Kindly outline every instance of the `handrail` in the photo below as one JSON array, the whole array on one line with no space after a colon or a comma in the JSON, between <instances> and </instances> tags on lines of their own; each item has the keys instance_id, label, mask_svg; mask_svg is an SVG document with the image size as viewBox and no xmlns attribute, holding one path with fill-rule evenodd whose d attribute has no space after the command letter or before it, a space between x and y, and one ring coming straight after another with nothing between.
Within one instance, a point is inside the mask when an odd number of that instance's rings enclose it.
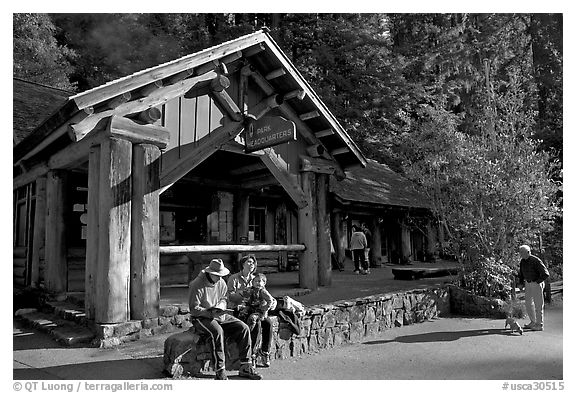
<instances>
[{"instance_id":1,"label":"handrail","mask_svg":"<svg viewBox=\"0 0 576 393\"><path fill-rule=\"evenodd\" d=\"M276 251L304 251L307 247L302 244L290 244L286 245L278 244L261 244L253 245L223 244L221 245L193 245L171 246L160 246L160 254L166 255L167 254L180 254L196 252L214 253L223 252L253 252Z\"/></svg>"}]
</instances>

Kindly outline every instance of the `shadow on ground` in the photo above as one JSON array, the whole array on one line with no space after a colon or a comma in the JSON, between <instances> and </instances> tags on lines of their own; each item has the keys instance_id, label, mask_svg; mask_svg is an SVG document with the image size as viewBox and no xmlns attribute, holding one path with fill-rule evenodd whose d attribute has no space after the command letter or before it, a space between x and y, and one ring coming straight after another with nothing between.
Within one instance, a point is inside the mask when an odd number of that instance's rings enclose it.
<instances>
[{"instance_id":1,"label":"shadow on ground","mask_svg":"<svg viewBox=\"0 0 576 393\"><path fill-rule=\"evenodd\" d=\"M492 335L502 335L506 336L511 335L517 335L517 333L512 333L503 329L480 329L476 330L449 331L425 333L405 336L400 336L390 340L381 340L364 342L363 344L368 345L386 344L394 342L405 343L419 343L442 342L456 341L462 338L483 336Z\"/></svg>"},{"instance_id":2,"label":"shadow on ground","mask_svg":"<svg viewBox=\"0 0 576 393\"><path fill-rule=\"evenodd\" d=\"M13 379L18 380L31 380L78 379L81 375L81 379L92 380L120 380L143 379L158 379L167 377L162 373L163 367L163 360L161 356L156 358L112 360L105 361L63 365L51 367L37 368L22 368L13 370ZM143 359L145 363L143 368Z\"/></svg>"}]
</instances>

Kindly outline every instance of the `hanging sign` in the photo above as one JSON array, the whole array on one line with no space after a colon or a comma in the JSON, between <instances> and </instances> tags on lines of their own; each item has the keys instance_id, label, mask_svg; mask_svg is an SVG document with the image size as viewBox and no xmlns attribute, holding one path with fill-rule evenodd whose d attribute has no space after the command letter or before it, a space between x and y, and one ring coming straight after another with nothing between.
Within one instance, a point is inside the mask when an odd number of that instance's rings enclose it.
<instances>
[{"instance_id":1,"label":"hanging sign","mask_svg":"<svg viewBox=\"0 0 576 393\"><path fill-rule=\"evenodd\" d=\"M274 117L263 117L257 120L250 120L247 125L245 138L246 144L245 149L246 153L253 152L268 147L296 140L296 128L295 123L280 116L276 116Z\"/></svg>"}]
</instances>

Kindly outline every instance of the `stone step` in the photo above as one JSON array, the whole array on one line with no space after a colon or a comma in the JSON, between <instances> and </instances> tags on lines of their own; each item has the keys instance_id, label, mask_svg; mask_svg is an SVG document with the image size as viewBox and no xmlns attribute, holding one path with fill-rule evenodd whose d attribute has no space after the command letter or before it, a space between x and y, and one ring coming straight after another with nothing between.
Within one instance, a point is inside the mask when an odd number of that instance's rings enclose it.
<instances>
[{"instance_id":1,"label":"stone step","mask_svg":"<svg viewBox=\"0 0 576 393\"><path fill-rule=\"evenodd\" d=\"M84 326L87 324L86 315L83 308L79 306L66 302L46 302L43 311L51 313L56 315L64 320L71 321L77 324Z\"/></svg>"},{"instance_id":2,"label":"stone step","mask_svg":"<svg viewBox=\"0 0 576 393\"><path fill-rule=\"evenodd\" d=\"M95 333L86 327L69 320L64 319L58 314L52 313L48 313L34 309L27 309L26 312L17 312L16 316L22 320L29 326L48 334L60 343L66 346L73 346L81 344L87 344L91 343L95 337Z\"/></svg>"}]
</instances>

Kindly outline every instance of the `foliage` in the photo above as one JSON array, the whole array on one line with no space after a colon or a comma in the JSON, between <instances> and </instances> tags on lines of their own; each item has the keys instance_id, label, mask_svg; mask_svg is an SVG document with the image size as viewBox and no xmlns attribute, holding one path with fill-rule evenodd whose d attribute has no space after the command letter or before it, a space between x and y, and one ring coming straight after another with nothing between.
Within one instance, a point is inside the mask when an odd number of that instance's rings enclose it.
<instances>
[{"instance_id":1,"label":"foliage","mask_svg":"<svg viewBox=\"0 0 576 393\"><path fill-rule=\"evenodd\" d=\"M83 90L268 26L274 38L367 156L385 163L422 186L450 240L450 252L471 263L489 256L512 266L518 243L542 244L541 254L553 268L561 274L562 252L562 81L563 77L562 14L293 14L222 13L210 14L16 14L14 18L14 75L39 77L42 69L47 76L45 83L61 78Z\"/></svg>"},{"instance_id":2,"label":"foliage","mask_svg":"<svg viewBox=\"0 0 576 393\"><path fill-rule=\"evenodd\" d=\"M13 33L13 76L54 87L71 90L76 86L68 79L73 70L70 60L74 58L75 53L65 46L59 45L55 38L56 28L49 17L45 14L14 14Z\"/></svg>"},{"instance_id":3,"label":"foliage","mask_svg":"<svg viewBox=\"0 0 576 393\"><path fill-rule=\"evenodd\" d=\"M459 286L470 291L476 295L501 299L506 300L510 299L512 287L511 282L514 271L501 261L491 258L485 258L476 260L464 265L462 270L458 276Z\"/></svg>"},{"instance_id":4,"label":"foliage","mask_svg":"<svg viewBox=\"0 0 576 393\"><path fill-rule=\"evenodd\" d=\"M549 157L545 152L538 151L536 142L529 137L533 124L531 112L523 110L526 97L520 83L512 76L502 89L491 96L490 102L480 102L484 112L477 112L477 130L471 135L458 131L457 118L441 110L430 108L427 117L412 125L412 130L403 140L406 174L421 185L432 203L434 211L443 224L452 242L450 251L463 261L472 263L476 260L486 257L493 257L512 265L518 244L538 244L539 235L550 231L559 211L555 197L560 187L550 178L551 167Z\"/></svg>"}]
</instances>

